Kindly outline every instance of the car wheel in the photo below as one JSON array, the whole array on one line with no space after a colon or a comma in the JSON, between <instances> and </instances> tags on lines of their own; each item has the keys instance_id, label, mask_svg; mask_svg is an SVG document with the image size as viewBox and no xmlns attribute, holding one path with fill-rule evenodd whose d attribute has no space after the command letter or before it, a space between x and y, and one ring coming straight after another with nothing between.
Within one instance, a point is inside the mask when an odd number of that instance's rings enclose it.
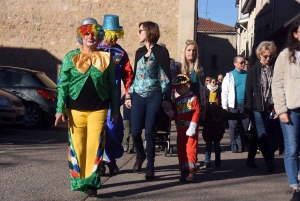
<instances>
[{"instance_id":1,"label":"car wheel","mask_svg":"<svg viewBox=\"0 0 300 201\"><path fill-rule=\"evenodd\" d=\"M28 128L35 128L40 126L42 121L42 112L40 108L36 106L32 105L26 105L26 115L24 117L23 125Z\"/></svg>"}]
</instances>

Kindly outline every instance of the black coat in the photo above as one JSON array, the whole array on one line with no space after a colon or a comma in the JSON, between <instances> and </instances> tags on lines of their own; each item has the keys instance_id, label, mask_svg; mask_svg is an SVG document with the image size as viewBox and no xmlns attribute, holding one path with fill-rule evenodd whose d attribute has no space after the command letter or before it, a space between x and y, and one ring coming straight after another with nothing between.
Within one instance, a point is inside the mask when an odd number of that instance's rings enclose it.
<instances>
[{"instance_id":1,"label":"black coat","mask_svg":"<svg viewBox=\"0 0 300 201\"><path fill-rule=\"evenodd\" d=\"M159 65L167 76L170 82L172 82L170 70L170 60L169 53L167 49L159 45L155 44L151 49L153 53L155 58L157 61ZM134 69L134 74L132 80L134 81L136 75L137 63L148 51L145 45L136 51ZM168 93L164 94L162 95L164 95L163 99L166 100L170 101L171 99L171 87Z\"/></svg>"},{"instance_id":2,"label":"black coat","mask_svg":"<svg viewBox=\"0 0 300 201\"><path fill-rule=\"evenodd\" d=\"M262 64L258 60L247 72L246 86L245 91L245 110L244 112L249 114L253 111L266 111L267 109L268 103L265 104L263 100L262 89L261 82L261 78ZM272 74L273 76L273 70L274 70L273 66L271 66ZM270 93L270 98L272 94L273 93Z\"/></svg>"}]
</instances>

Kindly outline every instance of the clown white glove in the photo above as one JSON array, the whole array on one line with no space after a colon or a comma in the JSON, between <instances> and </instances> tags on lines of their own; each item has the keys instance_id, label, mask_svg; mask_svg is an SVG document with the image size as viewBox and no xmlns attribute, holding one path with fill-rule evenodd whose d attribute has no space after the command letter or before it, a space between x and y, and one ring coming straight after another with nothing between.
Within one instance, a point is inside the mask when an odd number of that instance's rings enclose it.
<instances>
[{"instance_id":1,"label":"clown white glove","mask_svg":"<svg viewBox=\"0 0 300 201\"><path fill-rule=\"evenodd\" d=\"M172 109L167 112L166 110L164 110L167 115L171 118L175 117L174 116L174 111Z\"/></svg>"},{"instance_id":2,"label":"clown white glove","mask_svg":"<svg viewBox=\"0 0 300 201\"><path fill-rule=\"evenodd\" d=\"M188 130L186 131L186 135L192 137L196 134L196 132L197 124L194 122L190 122L190 124Z\"/></svg>"}]
</instances>

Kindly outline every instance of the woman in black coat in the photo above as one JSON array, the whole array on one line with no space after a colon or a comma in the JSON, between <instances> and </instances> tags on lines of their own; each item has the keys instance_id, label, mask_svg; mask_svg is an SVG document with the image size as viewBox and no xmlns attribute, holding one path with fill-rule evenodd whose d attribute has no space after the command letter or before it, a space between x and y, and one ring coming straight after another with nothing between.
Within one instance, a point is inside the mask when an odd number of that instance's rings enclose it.
<instances>
[{"instance_id":1,"label":"woman in black coat","mask_svg":"<svg viewBox=\"0 0 300 201\"><path fill-rule=\"evenodd\" d=\"M272 60L276 55L276 47L273 41L264 41L259 44L256 50L258 60L255 65L250 68L247 72L246 89L245 88L246 94L245 112L251 117L252 122L256 128L252 133L248 156L247 162L247 166L253 168L258 168L254 161L258 146L259 146L266 163L267 168L269 172L273 172L275 168L274 161L274 153L272 153L269 147L269 143L267 131L267 123L271 112L274 107L272 99L272 93L271 86L273 74L273 69Z\"/></svg>"}]
</instances>

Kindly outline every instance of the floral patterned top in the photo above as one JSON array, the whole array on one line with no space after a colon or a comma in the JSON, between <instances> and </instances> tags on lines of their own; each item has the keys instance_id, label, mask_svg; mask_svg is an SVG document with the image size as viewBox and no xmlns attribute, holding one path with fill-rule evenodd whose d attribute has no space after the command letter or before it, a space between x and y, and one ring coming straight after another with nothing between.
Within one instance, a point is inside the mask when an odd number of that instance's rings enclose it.
<instances>
[{"instance_id":1,"label":"floral patterned top","mask_svg":"<svg viewBox=\"0 0 300 201\"><path fill-rule=\"evenodd\" d=\"M162 69L155 58L153 53L152 52L148 58L143 57L137 62L137 66L136 75L132 85L131 86L129 90L130 95L134 92L138 93L140 96L145 97L150 97L159 92L166 94L171 90L171 83Z\"/></svg>"}]
</instances>

